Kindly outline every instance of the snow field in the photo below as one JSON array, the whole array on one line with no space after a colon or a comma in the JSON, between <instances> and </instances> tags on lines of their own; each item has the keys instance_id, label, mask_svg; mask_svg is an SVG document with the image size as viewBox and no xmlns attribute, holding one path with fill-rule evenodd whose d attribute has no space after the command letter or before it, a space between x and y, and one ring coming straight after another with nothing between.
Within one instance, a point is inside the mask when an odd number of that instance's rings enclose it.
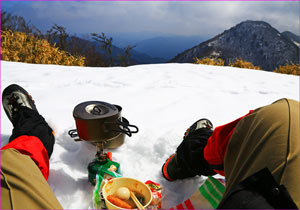
<instances>
[{"instance_id":1,"label":"snow field","mask_svg":"<svg viewBox=\"0 0 300 210\"><path fill-rule=\"evenodd\" d=\"M131 138L126 137L125 142L120 148L108 150L113 153L113 159L121 164L121 168L124 177L130 177L138 179L144 182L150 180L160 183L163 187L163 208L170 208L188 198L199 186L203 181L205 177L199 177L173 182L166 182L161 175L161 168L165 160L175 152L182 139L185 130L198 119L205 117L211 120L215 126L227 123L247 113L251 109L266 105L284 97L299 100L299 77L268 72L227 67L223 67L189 64L170 64L140 65L128 67L101 68L73 67L29 64L1 61L1 90L13 83L19 84L27 90L34 98L38 109L55 131L56 135L56 142L53 154L50 160L50 176L48 182L62 205L66 209L86 209L92 207L92 194L93 188L87 181L87 165L94 157L96 151L94 146L85 142L76 142L68 136L67 131L76 127L72 114L74 107L81 102L94 100L103 101L122 106L122 116L128 119L130 123L138 126L140 131ZM6 144L11 133L12 125L1 108L1 146Z\"/></svg>"}]
</instances>

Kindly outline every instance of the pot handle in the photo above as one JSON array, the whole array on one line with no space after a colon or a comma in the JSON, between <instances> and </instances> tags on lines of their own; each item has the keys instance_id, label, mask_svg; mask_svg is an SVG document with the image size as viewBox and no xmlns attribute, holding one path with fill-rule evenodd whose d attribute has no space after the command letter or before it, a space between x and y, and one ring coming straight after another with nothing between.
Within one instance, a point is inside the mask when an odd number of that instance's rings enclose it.
<instances>
[{"instance_id":1,"label":"pot handle","mask_svg":"<svg viewBox=\"0 0 300 210\"><path fill-rule=\"evenodd\" d=\"M117 124L121 127L119 127L119 132L123 133L129 136L130 137L131 137L133 133L138 133L139 130L137 126L129 124L129 122L125 117L121 117L121 118L117 120ZM130 130L130 128L134 128L136 130Z\"/></svg>"},{"instance_id":2,"label":"pot handle","mask_svg":"<svg viewBox=\"0 0 300 210\"><path fill-rule=\"evenodd\" d=\"M125 134L131 137L133 133L138 133L139 130L137 126L133 125L130 125L128 120L124 117L121 117L121 119L118 119L116 123L118 126L119 124L119 130L116 131L119 132L120 132ZM78 137L78 134L77 129L72 129L68 131L69 136L72 138ZM134 128L136 130L130 130L130 128ZM120 127L121 126L123 127Z\"/></svg>"},{"instance_id":3,"label":"pot handle","mask_svg":"<svg viewBox=\"0 0 300 210\"><path fill-rule=\"evenodd\" d=\"M68 131L69 136L72 138L78 137L78 134L77 129L72 129Z\"/></svg>"}]
</instances>

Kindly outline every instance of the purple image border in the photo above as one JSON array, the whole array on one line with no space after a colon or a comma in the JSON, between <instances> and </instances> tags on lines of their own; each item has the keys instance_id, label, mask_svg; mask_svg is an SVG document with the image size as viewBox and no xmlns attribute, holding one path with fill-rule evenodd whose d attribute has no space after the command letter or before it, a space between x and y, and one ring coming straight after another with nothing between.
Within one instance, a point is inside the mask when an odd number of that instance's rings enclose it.
<instances>
[{"instance_id":1,"label":"purple image border","mask_svg":"<svg viewBox=\"0 0 300 210\"><path fill-rule=\"evenodd\" d=\"M0 12L1 10L1 2L19 2L17 1L24 2L34 2L38 1L53 2L59 1L70 2L76 1L89 2L109 2L111 1L115 2L119 1L123 1L140 2L140 0L33 0L29 1L27 0L0 0ZM155 1L160 2L228 2L226 1L233 2L242 2L244 1L238 0L189 0L144 0L141 2L151 2ZM266 1L260 0L248 0L244 2L299 2L299 0L264 0ZM2 79L1 70L2 66L1 65L1 52L0 55L0 85L1 97L2 95L2 87L1 83ZM1 119L1 111L0 114L0 134L2 134L1 125L2 124ZM0 168L1 166L1 153L0 155ZM300 172L300 160L299 162L299 174ZM0 144L2 140L0 135ZM0 37L1 35L1 27L0 29ZM299 35L300 33L300 26L299 28ZM1 194L1 187L0 189L0 196ZM1 195L0 197L0 204L1 202ZM299 15L300 13L300 6L299 9ZM0 46L0 53L1 51L1 45ZM300 56L299 58L299 64L300 62ZM300 92L299 94L299 99L300 97ZM0 39L0 44L1 44L1 40ZM300 49L299 47L299 51L300 53ZM299 145L299 149L300 151L300 147ZM77 209L73 209L73 210L77 210ZM80 209L78 209L78 210L82 210ZM300 90L300 85L299 88Z\"/></svg>"}]
</instances>

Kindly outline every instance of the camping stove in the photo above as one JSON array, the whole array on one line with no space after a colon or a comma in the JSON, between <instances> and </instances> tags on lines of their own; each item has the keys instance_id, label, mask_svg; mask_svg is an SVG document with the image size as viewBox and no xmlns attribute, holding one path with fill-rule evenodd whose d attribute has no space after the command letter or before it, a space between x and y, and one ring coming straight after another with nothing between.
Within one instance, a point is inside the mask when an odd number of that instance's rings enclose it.
<instances>
[{"instance_id":1,"label":"camping stove","mask_svg":"<svg viewBox=\"0 0 300 210\"><path fill-rule=\"evenodd\" d=\"M116 148L122 145L125 139L125 135L131 137L133 133L138 133L138 127L134 125L130 125L128 120L121 116L122 107L118 105L113 105L105 102L99 101L89 101L78 104L73 111L73 116L75 120L76 125L76 129L70 130L69 135L77 141L86 141L91 143L96 146L96 153L95 158L92 162L96 161L98 165L105 164L107 161L107 153L104 152L104 149Z\"/></svg>"}]
</instances>

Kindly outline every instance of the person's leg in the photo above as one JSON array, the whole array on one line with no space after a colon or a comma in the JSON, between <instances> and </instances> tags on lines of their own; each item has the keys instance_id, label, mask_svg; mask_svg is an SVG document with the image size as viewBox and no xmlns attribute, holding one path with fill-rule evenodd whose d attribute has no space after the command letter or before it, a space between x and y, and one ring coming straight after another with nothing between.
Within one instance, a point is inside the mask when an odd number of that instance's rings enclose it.
<instances>
[{"instance_id":1,"label":"person's leg","mask_svg":"<svg viewBox=\"0 0 300 210\"><path fill-rule=\"evenodd\" d=\"M23 154L29 155L33 161L37 164L44 176L47 181L49 173L49 160L52 154L55 140L54 134L52 130L47 123L43 117L39 114L34 101L27 91L18 85L12 84L4 89L2 96L2 104L5 112L13 125L13 130L8 144L3 147L2 150L5 149L12 148L16 149ZM25 137L26 141L22 138L27 136L33 137L35 138L26 138Z\"/></svg>"},{"instance_id":2,"label":"person's leg","mask_svg":"<svg viewBox=\"0 0 300 210\"><path fill-rule=\"evenodd\" d=\"M21 154L18 150L12 149L8 149L4 150L1 150L1 209L62 209L62 207L59 203L40 170L32 159L27 155Z\"/></svg>"},{"instance_id":3,"label":"person's leg","mask_svg":"<svg viewBox=\"0 0 300 210\"><path fill-rule=\"evenodd\" d=\"M14 128L8 144L3 147L2 150L12 148L17 149L20 153L28 155L36 164L40 169L46 180L48 179L49 173L49 160L52 154L55 139L51 129L46 122L42 116L38 114L38 112L27 107L19 107L18 113L15 114L13 122Z\"/></svg>"},{"instance_id":4,"label":"person's leg","mask_svg":"<svg viewBox=\"0 0 300 210\"><path fill-rule=\"evenodd\" d=\"M17 85L11 85L3 91L2 98L2 103L5 111L8 117L14 126L12 135L8 144L1 148L1 208L18 209L62 209L46 181L49 174L49 159L53 151L54 141L54 136L52 130L41 115L39 114L31 97L24 89Z\"/></svg>"},{"instance_id":5,"label":"person's leg","mask_svg":"<svg viewBox=\"0 0 300 210\"><path fill-rule=\"evenodd\" d=\"M258 109L249 115L243 118L236 126L228 145L224 161L224 167L226 179L226 191L224 196L234 187L250 176L262 169L267 167L278 184L283 184L287 189L295 203L299 206L299 102L292 100L282 99L270 105Z\"/></svg>"},{"instance_id":6,"label":"person's leg","mask_svg":"<svg viewBox=\"0 0 300 210\"><path fill-rule=\"evenodd\" d=\"M49 158L49 160L53 152L53 147L55 140L54 133L45 120L38 112L27 107L20 107L18 113L14 118L13 123L14 127L10 138L10 142L19 137L23 135L32 136L38 137L41 142L42 142L44 146L47 151Z\"/></svg>"}]
</instances>

